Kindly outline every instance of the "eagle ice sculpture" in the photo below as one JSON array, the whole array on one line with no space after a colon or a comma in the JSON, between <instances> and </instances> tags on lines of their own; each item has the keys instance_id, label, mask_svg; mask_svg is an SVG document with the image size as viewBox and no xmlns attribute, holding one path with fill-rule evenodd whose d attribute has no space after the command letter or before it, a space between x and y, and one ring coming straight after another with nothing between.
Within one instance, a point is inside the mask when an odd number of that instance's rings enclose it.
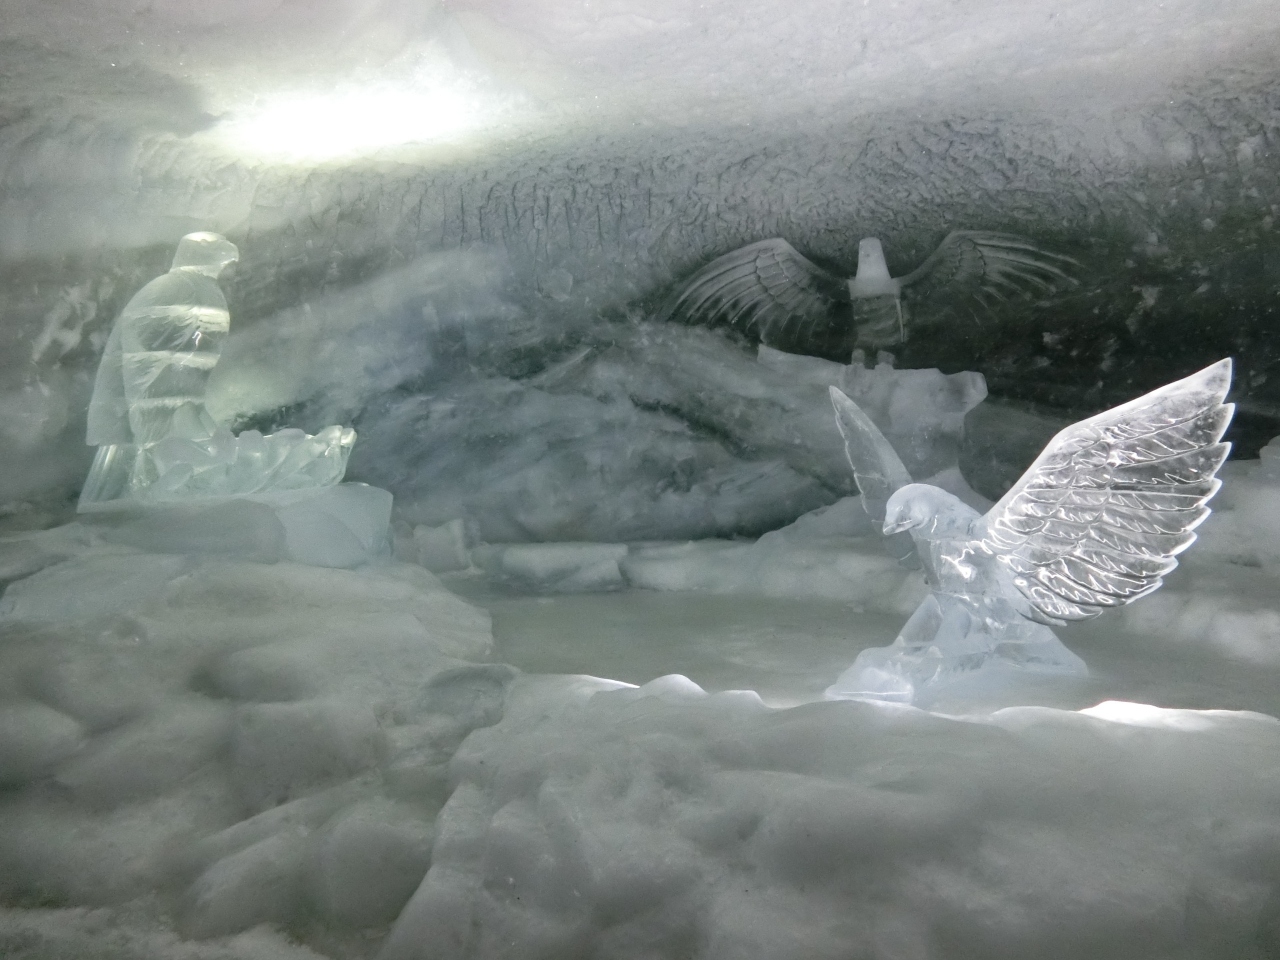
<instances>
[{"instance_id":1,"label":"eagle ice sculpture","mask_svg":"<svg viewBox=\"0 0 1280 960\"><path fill-rule=\"evenodd\" d=\"M890 277L880 239L861 239L856 274L851 278L841 277L810 262L781 237L755 242L716 259L696 273L662 309L665 318L706 326L726 325L754 336L767 346L789 352L808 353L847 363L853 349L874 350L893 346L907 340L909 316L906 300L926 313L961 304L979 311L1009 297L1051 292L1059 282L1073 282L1061 267L1075 264L1071 258L1042 250L1025 238L1008 234L978 231L953 231L919 267L900 277Z\"/></svg>"},{"instance_id":2,"label":"eagle ice sculpture","mask_svg":"<svg viewBox=\"0 0 1280 960\"><path fill-rule=\"evenodd\" d=\"M830 388L837 421L866 508L908 560L913 546L931 590L891 646L865 650L827 691L828 698L912 701L954 681L1007 670L1084 675L1086 665L1061 643L1049 626L1087 619L1156 591L1195 537L1194 529L1211 513L1207 503L1222 485L1215 476L1231 446L1220 441L1235 408L1224 402L1231 380L1231 361L1227 358L1188 377L1061 430L1005 496L983 516L939 487L913 482L886 439L860 408L837 388Z\"/></svg>"}]
</instances>

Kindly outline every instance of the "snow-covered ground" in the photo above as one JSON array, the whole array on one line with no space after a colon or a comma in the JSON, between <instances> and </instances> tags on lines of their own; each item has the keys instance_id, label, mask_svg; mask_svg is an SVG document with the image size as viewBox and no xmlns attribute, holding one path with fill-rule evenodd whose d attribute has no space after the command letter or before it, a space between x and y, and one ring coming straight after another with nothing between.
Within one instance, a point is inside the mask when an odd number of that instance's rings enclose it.
<instances>
[{"instance_id":1,"label":"snow-covered ground","mask_svg":"<svg viewBox=\"0 0 1280 960\"><path fill-rule=\"evenodd\" d=\"M942 698L930 708L822 700L821 691L864 647L889 643L921 589L881 551L849 498L752 543L453 546L486 566L441 574L392 559L350 570L255 562L231 553L163 554L123 545L99 524L12 535L1 541L0 679L0 954L16 958L564 958L990 957L1267 958L1280 949L1280 610L1274 529L1280 512L1280 483L1269 460L1229 463L1217 513L1159 593L1062 636L1092 667L1088 679L1042 680Z\"/></svg>"}]
</instances>

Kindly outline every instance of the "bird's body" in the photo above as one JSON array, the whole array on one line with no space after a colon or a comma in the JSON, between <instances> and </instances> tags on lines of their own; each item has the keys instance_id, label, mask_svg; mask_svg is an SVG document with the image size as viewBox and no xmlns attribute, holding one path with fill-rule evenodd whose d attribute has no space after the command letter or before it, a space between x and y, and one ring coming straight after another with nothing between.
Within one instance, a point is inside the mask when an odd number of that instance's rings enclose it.
<instances>
[{"instance_id":1,"label":"bird's body","mask_svg":"<svg viewBox=\"0 0 1280 960\"><path fill-rule=\"evenodd\" d=\"M902 537L908 535L931 592L912 616L892 646L864 651L828 692L828 696L912 700L922 692L994 666L1054 673L1085 673L1084 663L1062 645L1048 625L1086 619L1157 590L1209 512L1207 503L1221 485L1215 476L1230 447L1220 441L1234 408L1223 402L1230 383L1231 361L1225 360L1189 377L1062 430L1002 500L983 516L939 487L912 483L885 438L851 400L833 388L832 396L846 449L869 512L897 542L893 552L904 557Z\"/></svg>"},{"instance_id":2,"label":"bird's body","mask_svg":"<svg viewBox=\"0 0 1280 960\"><path fill-rule=\"evenodd\" d=\"M1071 282L1062 269L1071 259L1045 251L1026 239L1012 235L977 231L955 231L917 268L897 278L890 275L880 239L861 239L856 274L846 278L814 264L780 237L759 241L721 256L697 272L661 310L667 318L700 325L727 325L777 349L847 361L854 349L881 349L907 340L913 310L923 314L963 304L975 315L1008 296L1048 292L1059 282Z\"/></svg>"}]
</instances>

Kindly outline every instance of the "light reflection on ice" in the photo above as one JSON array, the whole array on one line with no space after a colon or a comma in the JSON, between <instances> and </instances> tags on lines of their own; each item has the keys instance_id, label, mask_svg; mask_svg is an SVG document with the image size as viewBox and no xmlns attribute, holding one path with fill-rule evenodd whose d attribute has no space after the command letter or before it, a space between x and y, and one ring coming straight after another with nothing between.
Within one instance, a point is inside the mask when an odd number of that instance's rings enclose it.
<instances>
[{"instance_id":1,"label":"light reflection on ice","mask_svg":"<svg viewBox=\"0 0 1280 960\"><path fill-rule=\"evenodd\" d=\"M1220 721L1232 719L1264 720L1276 723L1280 721L1267 715L1251 711L1173 709L1143 703L1109 700L1092 707L1077 711L1081 714L1128 725L1193 732L1213 729Z\"/></svg>"}]
</instances>

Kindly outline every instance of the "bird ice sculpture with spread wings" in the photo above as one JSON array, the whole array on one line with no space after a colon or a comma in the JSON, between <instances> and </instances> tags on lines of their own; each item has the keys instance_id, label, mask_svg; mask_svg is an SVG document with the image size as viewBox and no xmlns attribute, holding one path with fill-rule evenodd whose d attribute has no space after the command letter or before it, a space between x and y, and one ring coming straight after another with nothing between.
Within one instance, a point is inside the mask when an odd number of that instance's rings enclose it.
<instances>
[{"instance_id":1,"label":"bird ice sculpture with spread wings","mask_svg":"<svg viewBox=\"0 0 1280 960\"><path fill-rule=\"evenodd\" d=\"M856 276L846 279L817 266L780 238L761 240L718 258L699 271L663 308L664 317L702 325L726 325L755 336L766 345L783 351L807 353L847 362L853 349L880 349L906 341L909 316L906 300L923 310L964 302L982 310L1013 295L1050 292L1059 282L1072 282L1062 268L1075 262L1071 258L1045 251L1016 235L977 231L955 231L916 269L898 278L890 276L879 239L861 239Z\"/></svg>"},{"instance_id":2,"label":"bird ice sculpture with spread wings","mask_svg":"<svg viewBox=\"0 0 1280 960\"><path fill-rule=\"evenodd\" d=\"M827 692L829 698L875 698L910 702L955 680L1010 670L1070 674L1086 674L1084 663L1062 645L1049 626L1087 619L1155 591L1196 536L1194 529L1211 513L1207 503L1222 484L1215 475L1231 449L1221 440L1235 407L1224 402L1232 375L1228 358L1190 376L1060 431L1007 494L983 516L938 487L913 482L883 435L853 401L833 386L831 394L847 453L866 506L888 537L909 534L931 590L890 647L865 650Z\"/></svg>"}]
</instances>

